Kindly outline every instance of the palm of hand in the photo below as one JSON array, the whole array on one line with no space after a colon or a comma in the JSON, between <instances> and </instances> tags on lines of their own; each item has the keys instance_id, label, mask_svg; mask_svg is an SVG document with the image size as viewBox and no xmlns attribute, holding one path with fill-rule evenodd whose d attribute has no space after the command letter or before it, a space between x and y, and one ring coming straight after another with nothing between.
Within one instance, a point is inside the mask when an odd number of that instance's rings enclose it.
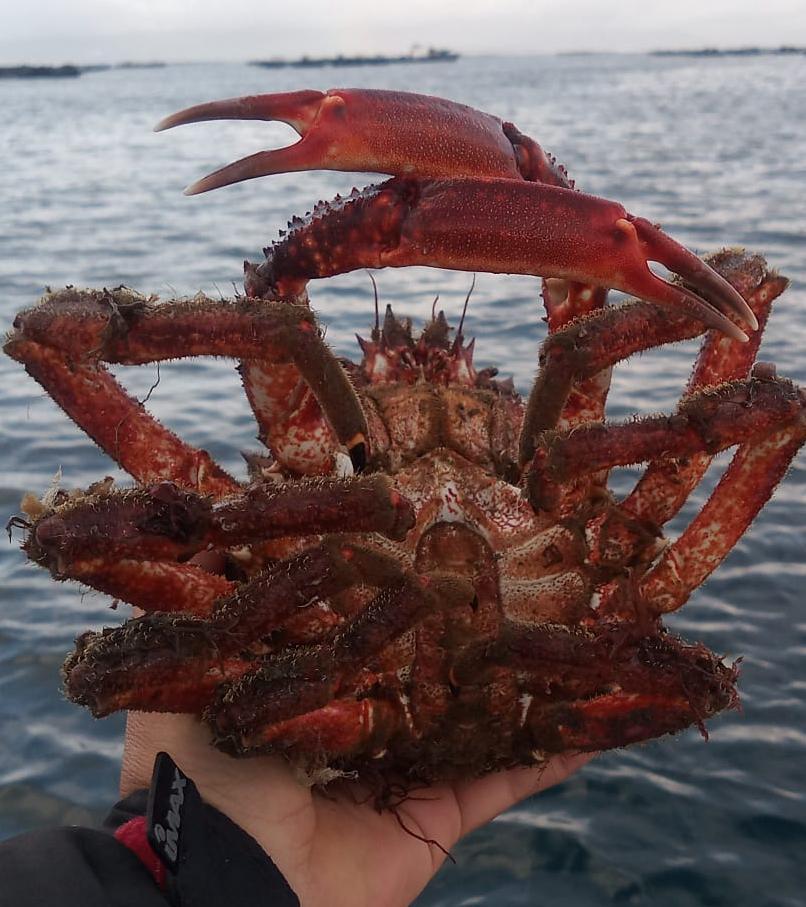
<instances>
[{"instance_id":1,"label":"palm of hand","mask_svg":"<svg viewBox=\"0 0 806 907\"><path fill-rule=\"evenodd\" d=\"M419 894L446 858L446 852L462 837L522 799L562 781L588 761L592 754L557 756L539 768L518 769L492 774L476 780L437 785L417 792L392 811L377 812L367 791L357 784L342 785L330 795L300 785L286 762L277 756L236 761L210 747L206 729L190 716L130 713L128 721L120 788L123 796L149 785L155 754L166 750L197 786L205 800L218 808L255 838L275 862L305 907L405 907Z\"/></svg>"}]
</instances>

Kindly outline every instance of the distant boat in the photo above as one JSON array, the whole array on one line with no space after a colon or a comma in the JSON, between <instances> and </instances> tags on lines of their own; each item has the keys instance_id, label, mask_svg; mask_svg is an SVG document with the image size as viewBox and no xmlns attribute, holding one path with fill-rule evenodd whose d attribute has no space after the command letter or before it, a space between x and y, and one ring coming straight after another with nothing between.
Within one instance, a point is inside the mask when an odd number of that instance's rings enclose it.
<instances>
[{"instance_id":1,"label":"distant boat","mask_svg":"<svg viewBox=\"0 0 806 907\"><path fill-rule=\"evenodd\" d=\"M23 66L0 67L0 78L72 78L81 75L81 68L72 65L54 66L39 66L21 65Z\"/></svg>"},{"instance_id":2,"label":"distant boat","mask_svg":"<svg viewBox=\"0 0 806 907\"><path fill-rule=\"evenodd\" d=\"M374 66L396 64L427 63L438 62L454 62L459 58L459 54L445 49L429 48L426 53L420 53L412 52L406 55L394 56L379 55L365 56L354 56L338 55L334 57L312 57L306 56L293 60L278 59L250 61L250 65L266 68L282 68L286 67L303 68L310 68L332 66L338 67L355 66Z\"/></svg>"}]
</instances>

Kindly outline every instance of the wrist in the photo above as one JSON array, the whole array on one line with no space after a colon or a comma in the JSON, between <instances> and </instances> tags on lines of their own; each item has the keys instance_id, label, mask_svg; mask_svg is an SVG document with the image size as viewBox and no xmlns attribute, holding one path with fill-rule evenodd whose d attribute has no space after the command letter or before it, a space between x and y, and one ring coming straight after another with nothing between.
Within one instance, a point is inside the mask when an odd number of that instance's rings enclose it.
<instances>
[{"instance_id":1,"label":"wrist","mask_svg":"<svg viewBox=\"0 0 806 907\"><path fill-rule=\"evenodd\" d=\"M159 753L155 762L145 815L132 818L120 825L115 832L116 839L137 855L172 905L193 905L197 907L218 907L222 904L258 903L270 898L271 907L300 907L295 893L265 850L255 839L218 809L203 801L195 784L166 753Z\"/></svg>"}]
</instances>

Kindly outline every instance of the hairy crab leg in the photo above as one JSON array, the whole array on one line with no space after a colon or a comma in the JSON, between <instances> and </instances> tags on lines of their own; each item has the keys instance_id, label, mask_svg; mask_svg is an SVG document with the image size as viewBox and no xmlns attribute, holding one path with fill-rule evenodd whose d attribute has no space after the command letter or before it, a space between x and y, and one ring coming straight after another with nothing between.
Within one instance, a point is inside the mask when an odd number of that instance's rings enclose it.
<instances>
[{"instance_id":1,"label":"hairy crab leg","mask_svg":"<svg viewBox=\"0 0 806 907\"><path fill-rule=\"evenodd\" d=\"M348 699L353 676L405 632L439 610L471 605L476 596L471 584L453 576L404 574L401 579L384 587L369 604L342 627L331 642L311 648L307 654L297 651L271 659L258 671L223 689L221 694L207 712L213 726L217 745L233 752L245 752L263 746L266 729L275 724L321 708L346 692Z\"/></svg>"},{"instance_id":2,"label":"hairy crab leg","mask_svg":"<svg viewBox=\"0 0 806 907\"><path fill-rule=\"evenodd\" d=\"M240 485L212 460L208 452L188 445L149 414L141 402L128 394L108 371L96 362L76 363L67 354L44 345L19 338L13 338L3 347L7 354L22 363L28 373L90 438L126 471L140 482L151 482L168 478L183 486L218 496L230 494Z\"/></svg>"},{"instance_id":3,"label":"hairy crab leg","mask_svg":"<svg viewBox=\"0 0 806 907\"><path fill-rule=\"evenodd\" d=\"M258 659L245 653L218 648L223 635L212 629L209 622L200 618L165 614L149 614L127 621L123 626L85 633L78 638L76 649L67 659L63 668L65 692L70 700L88 708L96 718L119 710L183 712L201 714L224 679L236 679L255 667Z\"/></svg>"},{"instance_id":4,"label":"hairy crab leg","mask_svg":"<svg viewBox=\"0 0 806 907\"><path fill-rule=\"evenodd\" d=\"M662 555L640 581L639 593L648 610L653 614L667 613L681 607L692 593L718 566L730 552L771 496L794 458L806 440L806 391L801 390L801 415L795 422L759 440L752 440L740 446L716 488L702 509L680 536Z\"/></svg>"},{"instance_id":5,"label":"hairy crab leg","mask_svg":"<svg viewBox=\"0 0 806 907\"><path fill-rule=\"evenodd\" d=\"M112 560L102 556L84 556L70 561L62 571L50 568L53 576L58 580L72 579L146 611L177 612L207 618L212 612L215 603L235 590L237 584L223 576L209 572L195 565L134 558L123 558Z\"/></svg>"},{"instance_id":6,"label":"hairy crab leg","mask_svg":"<svg viewBox=\"0 0 806 907\"><path fill-rule=\"evenodd\" d=\"M755 330L755 316L733 287L704 263L644 219L632 216L616 203L563 188L509 180L472 180L462 179L418 181L394 179L343 200L321 206L266 252L266 261L251 274L248 295L301 293L309 280L367 267L401 267L414 265L562 277L610 286L659 304L680 308L735 338L746 341L747 337L725 313L737 315ZM684 278L698 293L655 277L647 262L657 260ZM349 244L339 238L350 235Z\"/></svg>"},{"instance_id":7,"label":"hairy crab leg","mask_svg":"<svg viewBox=\"0 0 806 907\"><path fill-rule=\"evenodd\" d=\"M528 399L520 446L521 463L526 463L533 456L536 440L542 431L569 427L563 421L567 414L568 395L575 380L591 378L637 352L700 335L706 331L705 323L680 312L639 301L633 301L575 321L564 328L549 335L539 352L540 371ZM758 349L772 302L786 288L787 280L768 273L763 258L731 250L726 250L705 258L706 262L739 288L756 315L760 328L745 345L717 333L707 335L687 392L691 393L704 387L746 377Z\"/></svg>"},{"instance_id":8,"label":"hairy crab leg","mask_svg":"<svg viewBox=\"0 0 806 907\"><path fill-rule=\"evenodd\" d=\"M708 468L713 458L711 452L699 452L680 460L665 458L651 462L630 494L614 508L599 518L597 527L589 523L589 531L605 533L608 560L625 564L634 556L636 549L636 532L642 527L652 535L659 534L661 527L679 511ZM742 293L755 312L761 327L748 344L740 344L713 332L706 335L686 391L687 396L724 381L745 378L750 371L773 303L786 287L788 280L768 271L764 258L735 250L724 250L711 257L712 262ZM620 579L601 590L601 602L618 601L622 593ZM653 333L644 328L647 337Z\"/></svg>"},{"instance_id":9,"label":"hairy crab leg","mask_svg":"<svg viewBox=\"0 0 806 907\"><path fill-rule=\"evenodd\" d=\"M668 635L626 640L622 637L575 632L553 624L530 629L506 623L497 642L465 651L450 668L449 677L454 687L444 711L434 715L434 725L423 727L424 714L408 702L403 690L385 700L372 696L333 698L333 692L316 681L262 681L259 671L233 683L231 695L225 695L222 708L213 705L208 714L215 727L223 726L219 746L234 752L311 751L310 743L317 741L328 757L365 753L378 758L393 733L405 727L412 736L432 733L459 734L468 710L488 715L498 735L513 734L513 748L540 754L616 747L684 729L736 704L736 668L726 666L703 646L689 646ZM476 732L458 759L483 764L484 735ZM558 693L565 702L556 703Z\"/></svg>"},{"instance_id":10,"label":"hairy crab leg","mask_svg":"<svg viewBox=\"0 0 806 907\"><path fill-rule=\"evenodd\" d=\"M396 561L370 549L333 539L277 564L216 603L211 619L153 613L131 620L120 627L82 635L77 649L63 667L67 694L72 700L88 706L97 717L128 707L144 710L199 711L209 702L217 685L228 676L238 677L255 667L255 657L248 655L249 644L278 629L290 615L321 597L326 599L362 581L376 586L399 581L404 573ZM187 698L198 678L203 678L194 708L187 708Z\"/></svg>"},{"instance_id":11,"label":"hairy crab leg","mask_svg":"<svg viewBox=\"0 0 806 907\"><path fill-rule=\"evenodd\" d=\"M527 401L519 448L519 459L522 465L527 464L533 456L540 437L545 431L572 429L573 425L565 422L570 394L575 382L590 380L636 353L669 343L698 336L706 330L706 324L681 311L675 311L642 301L633 301L617 306L613 306L577 320L547 337L540 350L539 361L540 369Z\"/></svg>"},{"instance_id":12,"label":"hairy crab leg","mask_svg":"<svg viewBox=\"0 0 806 907\"><path fill-rule=\"evenodd\" d=\"M760 438L802 418L804 407L803 391L784 379L755 377L702 391L683 401L676 412L669 416L648 417L627 424L581 426L569 433L545 433L540 440L526 478L528 498L536 509L554 512L559 500L559 489L562 483L575 476L617 466L666 458L680 458L703 452L713 453L755 438Z\"/></svg>"},{"instance_id":13,"label":"hairy crab leg","mask_svg":"<svg viewBox=\"0 0 806 907\"><path fill-rule=\"evenodd\" d=\"M109 293L65 291L47 297L37 306L18 315L5 352L23 362L30 373L41 382L62 407L110 455L143 484L161 478L221 494L232 492L239 486L209 460L207 454L187 447L146 413L142 406L131 399L100 363L140 364L184 356L217 355L291 362L312 388L338 440L346 447L356 472L363 468L367 458L366 423L358 399L342 367L324 344L312 313L303 305L242 299L227 303L201 298L158 305L122 290ZM193 468L200 459L211 475L206 484ZM101 394L109 394L113 404L98 406Z\"/></svg>"},{"instance_id":14,"label":"hairy crab leg","mask_svg":"<svg viewBox=\"0 0 806 907\"><path fill-rule=\"evenodd\" d=\"M499 665L517 671L521 693L520 725L525 742L546 752L566 752L570 749L588 750L617 747L667 733L676 732L736 704L736 668L726 666L703 645L687 645L670 634L626 637L622 627L599 627L590 632L548 624L531 628L505 621L498 640L482 650L469 648L454 665L451 673L457 684L488 683L491 669Z\"/></svg>"},{"instance_id":15,"label":"hairy crab leg","mask_svg":"<svg viewBox=\"0 0 806 907\"><path fill-rule=\"evenodd\" d=\"M748 344L738 344L721 335L711 334L706 336L685 393L688 396L706 387L746 377L750 372L774 301L787 287L789 280L767 270L763 258L727 250L714 257L721 260L720 269L740 290L757 316L760 327ZM683 461L663 460L651 463L633 490L620 506L627 515L661 526L675 515L704 474L713 458L707 454L698 454Z\"/></svg>"},{"instance_id":16,"label":"hairy crab leg","mask_svg":"<svg viewBox=\"0 0 806 907\"><path fill-rule=\"evenodd\" d=\"M187 563L174 563L211 548L222 550L275 538L301 537L337 531L378 532L392 539L402 539L415 521L411 505L397 493L383 475L254 486L219 503L164 482L145 489L72 498L34 523L23 547L30 558L51 571L59 579L73 578L148 610L159 608L205 614L214 599L231 589L229 581ZM159 587L162 582L170 584L161 592Z\"/></svg>"},{"instance_id":17,"label":"hairy crab leg","mask_svg":"<svg viewBox=\"0 0 806 907\"><path fill-rule=\"evenodd\" d=\"M298 646L269 660L248 682L249 688L266 685L278 691L278 697L250 708L308 710L301 704L330 690L344 671L356 670L434 607L469 603L474 593L467 583L445 577L422 577L402 569L394 560L369 549L336 540L277 566L219 603L210 621L152 613L115 629L83 635L77 650L64 667L67 695L100 716L122 708L198 712L209 700L213 688L229 677L239 677L254 667L254 659L247 654L249 639L272 631L298 606L316 596L319 586L323 595L331 595L360 581L382 586L378 596L342 626L331 643L306 648ZM282 690L293 687L301 699L297 705L289 705ZM189 695L196 695L193 709L187 709ZM190 688L203 677L198 695ZM214 683L205 679L216 674Z\"/></svg>"},{"instance_id":18,"label":"hairy crab leg","mask_svg":"<svg viewBox=\"0 0 806 907\"><path fill-rule=\"evenodd\" d=\"M548 337L539 352L540 371L528 398L520 444L520 462L525 465L534 454L536 440L544 430L566 429L587 421L601 421L601 414L588 409L578 410L578 401L573 400L574 388L583 389L588 382L609 384L610 367L638 351L696 336L706 331L706 325L680 313L637 300L578 320ZM760 328L745 345L713 331L707 334L687 392L747 376L759 345L772 302L785 288L788 281L768 272L763 258L735 250L724 250L704 259L740 291L760 321ZM632 495L621 505L625 518L625 559L635 540L627 525L638 518L656 529L671 518L702 475L711 458L704 454L688 458L685 467L670 459L651 463ZM582 500L590 498L592 482L604 485L606 472L572 481L565 488L560 512L572 512ZM611 547L616 541L609 537Z\"/></svg>"}]
</instances>

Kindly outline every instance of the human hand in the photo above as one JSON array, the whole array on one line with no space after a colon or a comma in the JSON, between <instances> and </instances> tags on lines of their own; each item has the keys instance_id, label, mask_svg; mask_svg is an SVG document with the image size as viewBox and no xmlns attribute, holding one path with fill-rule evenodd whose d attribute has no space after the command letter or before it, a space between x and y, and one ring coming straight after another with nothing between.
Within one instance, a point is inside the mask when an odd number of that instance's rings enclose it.
<instances>
[{"instance_id":1,"label":"human hand","mask_svg":"<svg viewBox=\"0 0 806 907\"><path fill-rule=\"evenodd\" d=\"M517 802L561 782L592 758L592 754L554 756L542 766L501 771L475 780L437 785L418 791L392 811L377 812L367 791L356 783L334 785L325 793L300 785L284 758L271 756L236 760L212 748L208 729L191 715L131 713L128 717L121 778L121 795L149 786L155 757L161 750L169 753L181 770L194 781L202 797L256 839L278 867L305 907L405 907L420 893L445 860L447 851L461 838Z\"/></svg>"}]
</instances>

